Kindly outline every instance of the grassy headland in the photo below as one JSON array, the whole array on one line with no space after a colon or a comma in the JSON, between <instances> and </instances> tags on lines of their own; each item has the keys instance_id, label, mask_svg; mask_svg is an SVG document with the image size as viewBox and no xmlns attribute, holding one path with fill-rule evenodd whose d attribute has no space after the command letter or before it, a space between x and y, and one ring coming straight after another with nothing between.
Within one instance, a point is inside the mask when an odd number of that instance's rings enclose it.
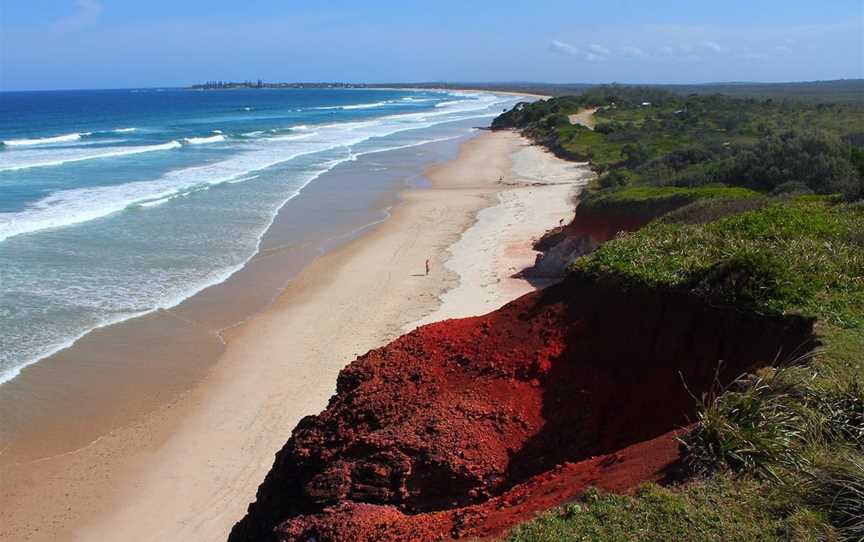
<instances>
[{"instance_id":1,"label":"grassy headland","mask_svg":"<svg viewBox=\"0 0 864 542\"><path fill-rule=\"evenodd\" d=\"M800 314L814 318L824 348L802 359L777 358L775 366L698 397L699 411L694 428L681 439L682 459L680 482L668 487L646 486L631 497L587 492L581 501L551 512L514 530L512 540L864 540L864 202L864 105L860 101L821 104L694 95L683 97L655 89L611 87L588 90L585 94L520 105L495 119L493 127L518 129L563 157L591 161L601 177L579 205L583 212L621 214L661 208L660 216L637 232L622 235L572 263L569 272L592 281L609 281L621 288L642 287L689 292L711 303L762 314ZM569 114L599 106L594 131L569 123Z\"/></svg>"}]
</instances>

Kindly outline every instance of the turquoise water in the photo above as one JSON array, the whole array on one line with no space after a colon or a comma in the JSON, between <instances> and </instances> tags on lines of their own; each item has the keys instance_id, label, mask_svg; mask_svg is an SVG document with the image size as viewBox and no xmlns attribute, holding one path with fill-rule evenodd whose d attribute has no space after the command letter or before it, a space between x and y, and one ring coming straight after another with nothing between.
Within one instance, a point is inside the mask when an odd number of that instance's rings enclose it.
<instances>
[{"instance_id":1,"label":"turquoise water","mask_svg":"<svg viewBox=\"0 0 864 542\"><path fill-rule=\"evenodd\" d=\"M196 92L176 89L0 93L0 269L0 382L14 378L21 368L70 345L90 330L177 304L206 287L226 280L256 253L262 237L281 207L324 173L361 156L465 136L467 120L482 126L516 99L507 96L419 91L309 89Z\"/></svg>"}]
</instances>

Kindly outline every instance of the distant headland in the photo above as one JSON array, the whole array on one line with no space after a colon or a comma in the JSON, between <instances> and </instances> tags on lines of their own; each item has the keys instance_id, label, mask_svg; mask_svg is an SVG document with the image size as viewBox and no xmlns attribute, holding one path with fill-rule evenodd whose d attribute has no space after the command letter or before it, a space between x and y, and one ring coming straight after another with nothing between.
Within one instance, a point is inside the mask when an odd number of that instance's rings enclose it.
<instances>
[{"instance_id":1,"label":"distant headland","mask_svg":"<svg viewBox=\"0 0 864 542\"><path fill-rule=\"evenodd\" d=\"M602 85L582 83L504 82L425 82L403 83L293 82L267 82L260 80L239 82L215 80L185 87L190 90L273 89L352 89L388 88L393 89L417 89L476 90L494 92L509 92L528 95L558 96L579 94ZM733 97L785 99L789 98L816 101L824 100L858 102L864 92L864 79L842 79L838 80L774 83L752 82L726 82L695 84L655 84L638 86L669 91L675 94L685 96L692 94L721 94ZM634 85L614 83L610 86L629 87Z\"/></svg>"}]
</instances>

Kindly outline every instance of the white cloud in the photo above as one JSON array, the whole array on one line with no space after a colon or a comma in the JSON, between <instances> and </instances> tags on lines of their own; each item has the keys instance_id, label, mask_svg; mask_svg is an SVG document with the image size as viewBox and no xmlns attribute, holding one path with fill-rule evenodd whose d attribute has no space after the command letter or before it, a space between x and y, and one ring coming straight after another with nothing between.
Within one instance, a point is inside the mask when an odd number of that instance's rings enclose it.
<instances>
[{"instance_id":1,"label":"white cloud","mask_svg":"<svg viewBox=\"0 0 864 542\"><path fill-rule=\"evenodd\" d=\"M590 50L598 55L606 56L610 56L611 52L608 48L597 44L592 44L588 46Z\"/></svg>"},{"instance_id":2,"label":"white cloud","mask_svg":"<svg viewBox=\"0 0 864 542\"><path fill-rule=\"evenodd\" d=\"M550 44L549 48L554 52L574 57L590 62L602 62L607 60L607 55L604 55L593 46L589 46L590 51L584 51L570 44L556 40L553 40ZM597 47L608 52L608 50L599 46L595 46Z\"/></svg>"},{"instance_id":3,"label":"white cloud","mask_svg":"<svg viewBox=\"0 0 864 542\"><path fill-rule=\"evenodd\" d=\"M582 54L579 49L571 45L557 40L553 40L550 44L550 48L552 51L573 56L578 56Z\"/></svg>"},{"instance_id":4,"label":"white cloud","mask_svg":"<svg viewBox=\"0 0 864 542\"><path fill-rule=\"evenodd\" d=\"M643 58L648 55L641 49L637 47L627 46L623 46L621 50L622 55L629 57L638 58Z\"/></svg>"},{"instance_id":5,"label":"white cloud","mask_svg":"<svg viewBox=\"0 0 864 542\"><path fill-rule=\"evenodd\" d=\"M702 47L716 53L722 53L727 51L727 49L719 44L713 41L703 41L701 44Z\"/></svg>"},{"instance_id":6,"label":"white cloud","mask_svg":"<svg viewBox=\"0 0 864 542\"><path fill-rule=\"evenodd\" d=\"M62 31L75 29L95 23L103 11L103 7L99 0L75 0L76 12L56 20L53 24L55 30Z\"/></svg>"}]
</instances>

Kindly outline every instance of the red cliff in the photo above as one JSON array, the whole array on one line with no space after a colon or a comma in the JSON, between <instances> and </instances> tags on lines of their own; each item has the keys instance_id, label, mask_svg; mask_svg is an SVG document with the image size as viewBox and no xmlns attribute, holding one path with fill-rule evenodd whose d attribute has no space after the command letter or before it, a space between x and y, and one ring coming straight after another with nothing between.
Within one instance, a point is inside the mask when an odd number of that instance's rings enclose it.
<instances>
[{"instance_id":1,"label":"red cliff","mask_svg":"<svg viewBox=\"0 0 864 542\"><path fill-rule=\"evenodd\" d=\"M670 474L679 453L673 432L686 425L696 411L692 396L710 388L719 364L721 380L727 381L754 367L805 348L812 342L812 322L801 318L769 318L710 306L689 295L570 280L523 297L488 315L427 325L355 360L339 375L337 392L323 413L303 419L277 457L248 512L231 533L230 541L322 540L428 540L494 536L548 508L574 499L589 485L623 492L646 480L661 480Z\"/></svg>"}]
</instances>

